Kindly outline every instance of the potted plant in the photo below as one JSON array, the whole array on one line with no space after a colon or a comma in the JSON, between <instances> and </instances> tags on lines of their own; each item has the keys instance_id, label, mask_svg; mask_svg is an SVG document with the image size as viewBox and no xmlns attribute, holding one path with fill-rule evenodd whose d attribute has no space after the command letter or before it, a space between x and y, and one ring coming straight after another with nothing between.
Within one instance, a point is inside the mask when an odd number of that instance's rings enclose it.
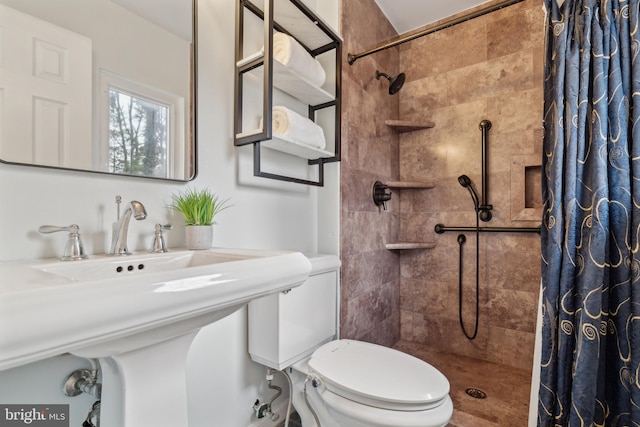
<instances>
[{"instance_id":1,"label":"potted plant","mask_svg":"<svg viewBox=\"0 0 640 427\"><path fill-rule=\"evenodd\" d=\"M188 249L207 249L211 247L213 238L213 225L217 223L213 220L220 212L228 207L227 203L229 199L220 200L219 197L207 189L198 190L194 189L187 189L183 191L173 195L173 200L170 208L182 214L185 220L186 245Z\"/></svg>"}]
</instances>

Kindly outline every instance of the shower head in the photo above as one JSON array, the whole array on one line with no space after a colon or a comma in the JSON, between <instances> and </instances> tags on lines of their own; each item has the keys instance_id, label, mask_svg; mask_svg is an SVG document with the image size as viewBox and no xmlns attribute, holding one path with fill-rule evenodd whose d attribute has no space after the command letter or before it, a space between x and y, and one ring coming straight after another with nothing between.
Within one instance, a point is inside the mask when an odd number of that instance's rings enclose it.
<instances>
[{"instance_id":1,"label":"shower head","mask_svg":"<svg viewBox=\"0 0 640 427\"><path fill-rule=\"evenodd\" d=\"M470 186L471 186L472 183L470 178L466 175L462 175L458 177L458 182L459 180L460 185L466 188Z\"/></svg>"},{"instance_id":2,"label":"shower head","mask_svg":"<svg viewBox=\"0 0 640 427\"><path fill-rule=\"evenodd\" d=\"M404 73L399 73L396 77L392 77L385 73L381 72L377 70L376 73L376 78L378 81L381 76L386 78L390 82L389 90L389 94L392 95L398 92L402 87L405 81L406 77Z\"/></svg>"},{"instance_id":3,"label":"shower head","mask_svg":"<svg viewBox=\"0 0 640 427\"><path fill-rule=\"evenodd\" d=\"M470 193L473 200L474 206L476 213L479 211L479 201L478 196L476 192L473 187L471 179L466 175L462 175L458 177L458 181L462 187L464 187L468 189Z\"/></svg>"}]
</instances>

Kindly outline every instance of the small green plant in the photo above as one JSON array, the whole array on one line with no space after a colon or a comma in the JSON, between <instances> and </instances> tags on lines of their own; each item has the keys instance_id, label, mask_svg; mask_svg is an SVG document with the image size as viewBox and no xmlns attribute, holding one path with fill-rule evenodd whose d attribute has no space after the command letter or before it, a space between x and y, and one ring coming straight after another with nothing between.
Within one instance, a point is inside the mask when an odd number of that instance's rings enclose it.
<instances>
[{"instance_id":1,"label":"small green plant","mask_svg":"<svg viewBox=\"0 0 640 427\"><path fill-rule=\"evenodd\" d=\"M223 210L229 207L227 203L229 199L219 200L219 197L207 189L202 190L188 189L173 196L173 201L170 207L183 215L187 226L194 225L211 225L215 224L214 217Z\"/></svg>"}]
</instances>

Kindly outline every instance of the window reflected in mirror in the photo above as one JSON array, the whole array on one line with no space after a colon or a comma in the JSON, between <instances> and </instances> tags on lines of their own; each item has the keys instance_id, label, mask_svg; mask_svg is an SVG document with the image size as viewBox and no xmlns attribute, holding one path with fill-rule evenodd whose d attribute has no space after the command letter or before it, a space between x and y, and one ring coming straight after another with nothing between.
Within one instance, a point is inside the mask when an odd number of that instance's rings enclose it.
<instances>
[{"instance_id":1,"label":"window reflected in mirror","mask_svg":"<svg viewBox=\"0 0 640 427\"><path fill-rule=\"evenodd\" d=\"M195 79L195 40L194 21L196 4L194 0L175 0L169 3L150 0L0 0L0 40L6 48L0 50L0 62L3 66L0 85L0 162L185 181L195 177L195 131L193 127Z\"/></svg>"},{"instance_id":2,"label":"window reflected in mirror","mask_svg":"<svg viewBox=\"0 0 640 427\"><path fill-rule=\"evenodd\" d=\"M146 100L111 88L109 92L110 106L109 142L109 172L136 175L141 175L166 178L167 174L166 154L168 127L167 119L169 107L150 100Z\"/></svg>"}]
</instances>

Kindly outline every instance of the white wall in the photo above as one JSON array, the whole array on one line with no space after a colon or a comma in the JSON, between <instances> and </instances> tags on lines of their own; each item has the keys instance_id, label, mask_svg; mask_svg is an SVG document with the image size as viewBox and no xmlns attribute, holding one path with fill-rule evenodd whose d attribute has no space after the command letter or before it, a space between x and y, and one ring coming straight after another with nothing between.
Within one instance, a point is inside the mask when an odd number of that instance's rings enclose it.
<instances>
[{"instance_id":1,"label":"white wall","mask_svg":"<svg viewBox=\"0 0 640 427\"><path fill-rule=\"evenodd\" d=\"M41 235L36 231L41 224L67 225L78 223L88 253L104 253L109 243L111 222L115 219L114 195L122 195L123 201L140 200L146 207L149 217L144 221L131 221L129 240L130 249L145 250L152 240L154 223L172 222L178 227L168 233L169 248L183 244L183 227L166 207L173 192L189 186L208 187L225 198L230 196L233 207L221 214L214 232L214 245L224 247L273 248L314 252L321 250L338 254L338 165L330 165L327 171L327 185L322 189L253 178L244 158L233 145L233 87L235 0L200 0L198 138L199 175L194 182L186 184L0 164L0 261L60 256L66 240L64 233ZM204 329L195 340L190 356L188 374L190 426L245 426L253 422L251 407L255 399L268 400L273 392L266 392L263 368L250 361L247 354L246 311L243 309ZM0 403L71 403L72 425L79 426L91 403L88 397L67 398L58 390L69 370L87 366L84 361L66 355L0 373ZM337 8L329 8L335 12L325 19L337 29Z\"/></svg>"}]
</instances>

